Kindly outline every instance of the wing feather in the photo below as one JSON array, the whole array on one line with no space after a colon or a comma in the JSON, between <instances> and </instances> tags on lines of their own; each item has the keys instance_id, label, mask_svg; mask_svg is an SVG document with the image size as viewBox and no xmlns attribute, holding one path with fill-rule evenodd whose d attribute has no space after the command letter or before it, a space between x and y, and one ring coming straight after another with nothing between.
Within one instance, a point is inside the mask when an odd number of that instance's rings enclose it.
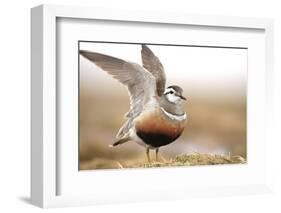
<instances>
[{"instance_id":1,"label":"wing feather","mask_svg":"<svg viewBox=\"0 0 281 213\"><path fill-rule=\"evenodd\" d=\"M126 135L133 125L133 121L142 111L144 106L152 97L156 95L156 81L154 76L149 72L139 65L135 63L131 63L118 58L94 52L86 51L81 49L80 54L111 75L116 79L127 87L130 97L130 109L126 116L128 119L118 132L117 137L118 139Z\"/></svg>"},{"instance_id":2,"label":"wing feather","mask_svg":"<svg viewBox=\"0 0 281 213\"><path fill-rule=\"evenodd\" d=\"M143 67L153 74L152 75L156 78L156 79L157 92L160 97L164 92L165 90L166 79L165 72L162 64L157 56L155 56L153 52L147 46L143 44L141 52L142 58Z\"/></svg>"}]
</instances>

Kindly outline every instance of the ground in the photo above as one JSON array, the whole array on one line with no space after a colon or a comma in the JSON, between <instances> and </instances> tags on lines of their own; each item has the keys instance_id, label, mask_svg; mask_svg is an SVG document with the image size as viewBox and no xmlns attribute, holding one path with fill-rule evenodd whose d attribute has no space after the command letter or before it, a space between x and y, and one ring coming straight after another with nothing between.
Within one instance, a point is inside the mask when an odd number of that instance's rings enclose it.
<instances>
[{"instance_id":1,"label":"ground","mask_svg":"<svg viewBox=\"0 0 281 213\"><path fill-rule=\"evenodd\" d=\"M172 159L160 162L153 162L141 164L137 164L131 167L136 168L145 168L160 167L181 166L187 166L206 165L227 164L242 164L246 163L246 160L240 156L221 155L213 154L191 153L193 154L182 154L177 156ZM122 168L122 165L119 166Z\"/></svg>"}]
</instances>

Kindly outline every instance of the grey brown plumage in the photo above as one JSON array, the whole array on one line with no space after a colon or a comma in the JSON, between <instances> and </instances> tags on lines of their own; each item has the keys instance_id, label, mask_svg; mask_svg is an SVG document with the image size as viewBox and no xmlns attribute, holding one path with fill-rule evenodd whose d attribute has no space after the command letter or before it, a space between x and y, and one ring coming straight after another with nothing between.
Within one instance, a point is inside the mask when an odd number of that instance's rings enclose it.
<instances>
[{"instance_id":1,"label":"grey brown plumage","mask_svg":"<svg viewBox=\"0 0 281 213\"><path fill-rule=\"evenodd\" d=\"M82 50L81 49L80 54L89 60L93 62L98 66L127 87L130 97L130 109L124 116L128 119L119 130L117 136L118 140L111 146L117 146L132 140L146 147L146 152L148 160L150 159L149 154L149 149L156 149L156 156L158 156L159 147L164 146L176 140L182 133L185 127L186 121L186 114L180 105L180 100L186 100L182 95L182 89L177 86L170 86L165 91L166 78L164 69L162 64L158 58L146 45L142 45L141 53L142 63L142 67L138 64L130 62L117 58L99 53Z\"/></svg>"},{"instance_id":2,"label":"grey brown plumage","mask_svg":"<svg viewBox=\"0 0 281 213\"><path fill-rule=\"evenodd\" d=\"M147 69L155 77L156 81L157 92L160 97L164 92L165 91L166 77L162 63L160 61L157 56L155 56L153 52L145 45L142 45L142 49L141 51L143 67Z\"/></svg>"},{"instance_id":3,"label":"grey brown plumage","mask_svg":"<svg viewBox=\"0 0 281 213\"><path fill-rule=\"evenodd\" d=\"M82 50L79 53L83 56L93 62L99 67L110 74L116 79L122 83L127 86L130 96L130 109L126 116L128 119L123 126L122 126L117 134L117 138L122 138L129 130L132 126L133 121L142 111L145 104L150 100L152 96L155 96L156 90L156 81L154 76L149 72L144 69L138 64L125 61L124 60L98 53Z\"/></svg>"}]
</instances>

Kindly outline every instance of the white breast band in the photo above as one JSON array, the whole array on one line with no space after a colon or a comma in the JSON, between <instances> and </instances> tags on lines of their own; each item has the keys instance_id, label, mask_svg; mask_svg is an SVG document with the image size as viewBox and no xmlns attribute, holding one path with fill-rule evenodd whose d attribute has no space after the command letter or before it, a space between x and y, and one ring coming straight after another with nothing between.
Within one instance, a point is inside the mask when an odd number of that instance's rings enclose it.
<instances>
[{"instance_id":1,"label":"white breast band","mask_svg":"<svg viewBox=\"0 0 281 213\"><path fill-rule=\"evenodd\" d=\"M175 115L168 112L163 108L161 106L161 109L164 113L166 115L171 119L174 120L181 121L185 120L187 116L185 112L183 115Z\"/></svg>"}]
</instances>

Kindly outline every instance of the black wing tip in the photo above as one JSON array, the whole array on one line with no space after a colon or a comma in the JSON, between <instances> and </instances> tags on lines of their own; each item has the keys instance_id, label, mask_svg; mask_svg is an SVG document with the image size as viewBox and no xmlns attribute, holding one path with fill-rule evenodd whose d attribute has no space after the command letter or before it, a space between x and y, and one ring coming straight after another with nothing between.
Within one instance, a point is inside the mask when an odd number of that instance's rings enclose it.
<instances>
[{"instance_id":1,"label":"black wing tip","mask_svg":"<svg viewBox=\"0 0 281 213\"><path fill-rule=\"evenodd\" d=\"M98 53L86 50L79 50L79 54L82 56L86 59L90 60L90 61L95 63L101 60L102 62L102 60L105 56L105 55Z\"/></svg>"},{"instance_id":2,"label":"black wing tip","mask_svg":"<svg viewBox=\"0 0 281 213\"><path fill-rule=\"evenodd\" d=\"M146 44L142 44L142 48L141 52L145 55L148 55L155 56L153 52Z\"/></svg>"},{"instance_id":3,"label":"black wing tip","mask_svg":"<svg viewBox=\"0 0 281 213\"><path fill-rule=\"evenodd\" d=\"M111 57L100 53L99 53L86 50L79 50L79 54L87 59L92 60L90 61L95 61L103 57Z\"/></svg>"},{"instance_id":4,"label":"black wing tip","mask_svg":"<svg viewBox=\"0 0 281 213\"><path fill-rule=\"evenodd\" d=\"M147 49L149 49L146 44L142 44L142 46L141 44L142 50Z\"/></svg>"},{"instance_id":5,"label":"black wing tip","mask_svg":"<svg viewBox=\"0 0 281 213\"><path fill-rule=\"evenodd\" d=\"M79 50L79 54L83 56L87 55L88 54L92 52L85 50Z\"/></svg>"},{"instance_id":6,"label":"black wing tip","mask_svg":"<svg viewBox=\"0 0 281 213\"><path fill-rule=\"evenodd\" d=\"M79 54L84 57L87 58L87 56L89 53L89 51L83 50L79 50Z\"/></svg>"}]
</instances>

